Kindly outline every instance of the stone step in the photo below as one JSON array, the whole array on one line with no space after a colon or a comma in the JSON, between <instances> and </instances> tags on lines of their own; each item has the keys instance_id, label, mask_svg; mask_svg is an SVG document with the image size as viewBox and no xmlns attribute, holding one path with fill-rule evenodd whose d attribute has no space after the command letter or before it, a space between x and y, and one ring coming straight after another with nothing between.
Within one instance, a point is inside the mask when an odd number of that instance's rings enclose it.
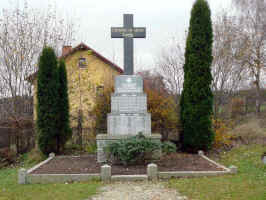
<instances>
[{"instance_id":1,"label":"stone step","mask_svg":"<svg viewBox=\"0 0 266 200\"><path fill-rule=\"evenodd\" d=\"M111 181L146 181L148 180L148 176L146 175L112 175L111 177Z\"/></svg>"}]
</instances>

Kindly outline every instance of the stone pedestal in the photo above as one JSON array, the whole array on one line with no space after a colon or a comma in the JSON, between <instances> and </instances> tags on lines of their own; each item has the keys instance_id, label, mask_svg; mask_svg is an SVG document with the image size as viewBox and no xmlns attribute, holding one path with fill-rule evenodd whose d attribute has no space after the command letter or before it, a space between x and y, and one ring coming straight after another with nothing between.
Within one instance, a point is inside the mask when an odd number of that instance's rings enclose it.
<instances>
[{"instance_id":1,"label":"stone pedestal","mask_svg":"<svg viewBox=\"0 0 266 200\"><path fill-rule=\"evenodd\" d=\"M98 162L106 162L106 156L104 152L104 148L108 143L134 136L141 132L145 136L156 140L160 140L161 136L159 134L151 135L151 115L147 111L147 97L143 90L143 81L141 77L137 75L121 75L116 77L115 82L115 91L111 98L111 113L108 114L107 119L107 134L97 135L96 139L97 141L97 154Z\"/></svg>"},{"instance_id":2,"label":"stone pedestal","mask_svg":"<svg viewBox=\"0 0 266 200\"><path fill-rule=\"evenodd\" d=\"M107 126L107 130L108 134L113 135L136 135L141 132L145 135L150 135L151 133L151 117L149 113L111 113L109 114L108 115Z\"/></svg>"},{"instance_id":3,"label":"stone pedestal","mask_svg":"<svg viewBox=\"0 0 266 200\"><path fill-rule=\"evenodd\" d=\"M136 135L141 132L145 135L151 135L151 117L149 113L147 113L147 97L143 90L143 81L141 77L136 75L121 75L116 77L115 82L115 93L111 97L111 113L108 114L107 125L107 134L112 135Z\"/></svg>"}]
</instances>

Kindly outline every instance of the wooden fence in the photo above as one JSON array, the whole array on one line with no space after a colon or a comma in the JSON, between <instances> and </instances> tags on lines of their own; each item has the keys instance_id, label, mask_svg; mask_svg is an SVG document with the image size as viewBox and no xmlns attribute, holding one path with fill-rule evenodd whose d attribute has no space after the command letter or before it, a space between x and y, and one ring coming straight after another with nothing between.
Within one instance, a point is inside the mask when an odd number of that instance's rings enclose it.
<instances>
[{"instance_id":1,"label":"wooden fence","mask_svg":"<svg viewBox=\"0 0 266 200\"><path fill-rule=\"evenodd\" d=\"M35 145L35 133L33 129L31 128L24 129L20 130L12 128L4 127L0 127L0 149L7 148L15 153L24 153L30 151Z\"/></svg>"},{"instance_id":2,"label":"wooden fence","mask_svg":"<svg viewBox=\"0 0 266 200\"><path fill-rule=\"evenodd\" d=\"M0 120L4 120L9 118L10 116L14 115L22 117L26 117L34 115L33 114L33 98L31 97L22 97L18 98L8 98L0 99Z\"/></svg>"}]
</instances>

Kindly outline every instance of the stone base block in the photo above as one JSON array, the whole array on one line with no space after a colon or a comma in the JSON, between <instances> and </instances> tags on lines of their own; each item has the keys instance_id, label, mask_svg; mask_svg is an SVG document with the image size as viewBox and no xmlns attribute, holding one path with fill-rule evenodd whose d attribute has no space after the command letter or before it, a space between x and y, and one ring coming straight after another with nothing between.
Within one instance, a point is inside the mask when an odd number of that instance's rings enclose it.
<instances>
[{"instance_id":1,"label":"stone base block","mask_svg":"<svg viewBox=\"0 0 266 200\"><path fill-rule=\"evenodd\" d=\"M104 134L100 134L96 136L97 146L97 162L102 163L107 161L107 155L104 151L104 149L108 144L119 140L124 139L131 137L133 136L131 135L114 135ZM160 141L161 137L161 135L159 134L153 134L149 135L145 135L146 137L156 141Z\"/></svg>"},{"instance_id":2,"label":"stone base block","mask_svg":"<svg viewBox=\"0 0 266 200\"><path fill-rule=\"evenodd\" d=\"M111 113L146 113L147 111L147 97L145 93L113 93L111 99Z\"/></svg>"},{"instance_id":3,"label":"stone base block","mask_svg":"<svg viewBox=\"0 0 266 200\"><path fill-rule=\"evenodd\" d=\"M109 115L108 113L107 126L107 133L111 135L136 135L141 132L144 134L150 135L151 133L151 117L150 113L138 113L122 114L118 114L110 113Z\"/></svg>"},{"instance_id":4,"label":"stone base block","mask_svg":"<svg viewBox=\"0 0 266 200\"><path fill-rule=\"evenodd\" d=\"M137 75L120 75L115 77L115 93L142 93L143 91L143 81L141 76Z\"/></svg>"}]
</instances>

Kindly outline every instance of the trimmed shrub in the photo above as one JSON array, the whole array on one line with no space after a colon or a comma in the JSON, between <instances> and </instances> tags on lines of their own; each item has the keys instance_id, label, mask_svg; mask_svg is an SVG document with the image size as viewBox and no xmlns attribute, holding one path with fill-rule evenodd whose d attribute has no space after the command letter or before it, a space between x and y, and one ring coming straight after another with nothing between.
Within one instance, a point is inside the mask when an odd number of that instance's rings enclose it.
<instances>
[{"instance_id":1,"label":"trimmed shrub","mask_svg":"<svg viewBox=\"0 0 266 200\"><path fill-rule=\"evenodd\" d=\"M57 62L57 58L53 49L49 47L45 47L42 52L39 61L39 67L37 81L37 125L38 141L39 147L42 152L47 155L52 152L58 152L58 146L56 137L58 133L58 121L59 123L58 114L58 101L59 97L58 92L58 83Z\"/></svg>"},{"instance_id":2,"label":"trimmed shrub","mask_svg":"<svg viewBox=\"0 0 266 200\"><path fill-rule=\"evenodd\" d=\"M167 141L168 142L163 142L161 146L162 148L162 152L165 154L173 153L177 151L177 148L175 144L171 142Z\"/></svg>"},{"instance_id":3,"label":"trimmed shrub","mask_svg":"<svg viewBox=\"0 0 266 200\"><path fill-rule=\"evenodd\" d=\"M180 138L181 140L183 150L189 152L196 152L200 150L208 151L212 146L214 138L214 133L212 129L212 121L211 117L212 115L213 95L211 89L212 76L211 73L211 66L213 58L212 55L212 50L213 34L212 29L211 14L209 6L206 0L196 0L191 13L190 25L186 45L184 71L184 81L180 104L180 117L182 125L182 133Z\"/></svg>"},{"instance_id":4,"label":"trimmed shrub","mask_svg":"<svg viewBox=\"0 0 266 200\"><path fill-rule=\"evenodd\" d=\"M70 127L69 114L69 102L68 95L67 76L65 62L62 60L59 61L58 74L58 80L59 88L58 92L59 96L58 105L58 117L59 119L58 126L57 143L59 146L57 150L59 151L63 151L65 145L68 139L70 139L72 135L72 131Z\"/></svg>"},{"instance_id":5,"label":"trimmed shrub","mask_svg":"<svg viewBox=\"0 0 266 200\"><path fill-rule=\"evenodd\" d=\"M134 164L139 163L145 163L146 160L148 160L152 159L152 153L157 150L158 150L162 147L161 146L160 142L157 142L151 139L147 138L142 134L137 134L139 135L130 138L117 141L118 142L111 143L106 147L105 151L109 153L113 157L124 165Z\"/></svg>"}]
</instances>

